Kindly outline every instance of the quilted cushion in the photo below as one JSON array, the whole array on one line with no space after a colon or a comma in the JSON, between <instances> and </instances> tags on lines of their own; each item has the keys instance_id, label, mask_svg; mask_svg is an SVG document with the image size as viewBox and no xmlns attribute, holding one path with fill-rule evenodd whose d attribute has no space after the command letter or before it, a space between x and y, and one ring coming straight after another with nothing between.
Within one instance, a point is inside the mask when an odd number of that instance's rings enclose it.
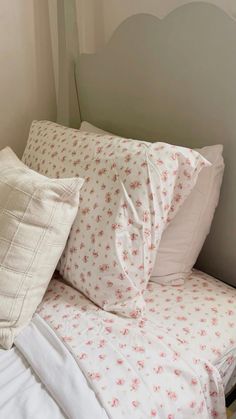
<instances>
[{"instance_id":1,"label":"quilted cushion","mask_svg":"<svg viewBox=\"0 0 236 419\"><path fill-rule=\"evenodd\" d=\"M4 348L10 348L14 340L15 335L29 322L44 294L66 243L71 226L78 210L79 198L79 192L84 180L78 178L68 179L50 179L31 170L20 161L9 148L0 152L0 345Z\"/></svg>"}]
</instances>

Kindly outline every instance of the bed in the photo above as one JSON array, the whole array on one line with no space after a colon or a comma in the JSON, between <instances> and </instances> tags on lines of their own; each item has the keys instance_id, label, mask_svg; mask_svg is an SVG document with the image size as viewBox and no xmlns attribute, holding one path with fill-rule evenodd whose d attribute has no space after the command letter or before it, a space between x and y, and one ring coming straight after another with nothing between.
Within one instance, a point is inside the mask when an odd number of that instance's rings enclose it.
<instances>
[{"instance_id":1,"label":"bed","mask_svg":"<svg viewBox=\"0 0 236 419\"><path fill-rule=\"evenodd\" d=\"M163 409L165 397L176 403L181 394L177 394L179 387L169 379L173 373L176 380L180 380L184 370L184 377L188 380L188 368L177 360L182 356L190 362L194 359L198 369L203 363L203 370L206 369L207 375L201 378L202 389L208 385L209 369L212 373L210 391L214 401L222 381L222 396L231 390L235 384L236 356L235 321L232 317L235 310L235 291L221 282L199 271L194 271L188 283L183 286L175 287L162 286L161 293L159 284L150 282L145 297L147 304L146 317L139 320L122 319L112 314L104 312L85 297L70 287L56 274L32 322L16 339L16 347L1 354L1 378L3 385L1 395L1 413L10 417L14 410L14 417L58 417L85 418L95 414L100 418L117 417L122 414L116 412L119 397L127 393L132 395L131 402L134 402L135 386L140 385L140 380L148 381L146 374L146 362L149 368L151 361L146 359L145 334L152 340L156 338L163 343L158 357L154 356L152 368L156 377L154 388L156 401L152 407L153 399L149 397L150 409L140 413L137 417L156 417L154 412ZM178 403L184 411L179 410L179 417L194 417L195 412L194 408L198 401L196 394L198 382L192 370L191 380L194 391L189 407L183 404L186 395ZM98 369L98 361L106 364L106 381L111 385L116 380L118 384L113 386L111 390L113 405L106 401L105 384L99 376L105 368ZM123 413L127 418L132 406L136 418L136 404L131 405L128 396ZM124 347L128 341L128 346L136 349L127 365L123 366L130 358ZM74 342L75 331L80 330L79 344ZM74 344L78 351L75 358L71 356ZM109 367L114 363L121 369L107 368L107 357ZM82 371L75 375L76 362ZM168 382L164 400L162 388ZM106 347L107 342L112 345L113 350ZM203 412L199 411L199 417L205 417ZM63 373L63 382L58 386L60 380ZM124 367L132 370L127 374ZM174 413L170 404L170 415ZM133 384L133 393L129 388ZM157 397L161 391L162 398ZM100 406L106 406L104 411ZM167 369L167 376L163 373ZM139 401L135 399L138 406Z\"/></svg>"},{"instance_id":2,"label":"bed","mask_svg":"<svg viewBox=\"0 0 236 419\"><path fill-rule=\"evenodd\" d=\"M145 140L169 139L176 144L192 148L215 144L223 144L226 167L219 206L216 212L211 230L194 270L182 285L161 285L150 281L144 294L146 309L141 318L125 318L103 310L56 273L50 283L46 293L31 322L16 337L14 347L8 351L0 350L1 380L0 413L3 417L26 418L121 418L145 419L151 417L174 419L225 417L225 397L233 398L236 381L236 316L235 265L236 233L235 228L236 200L234 187L235 171L235 109L236 97L235 84L236 52L235 47L236 25L232 19L216 7L204 3L181 6L161 21L150 15L136 15L124 22L116 31L109 43L97 54L81 54L75 64L75 73L81 117L108 131L130 138L141 138ZM42 144L43 138L40 133L37 146L42 152L41 168L37 157L23 161L35 170L43 170L43 152L50 163L50 172L63 155L52 148L53 158Z\"/></svg>"}]
</instances>

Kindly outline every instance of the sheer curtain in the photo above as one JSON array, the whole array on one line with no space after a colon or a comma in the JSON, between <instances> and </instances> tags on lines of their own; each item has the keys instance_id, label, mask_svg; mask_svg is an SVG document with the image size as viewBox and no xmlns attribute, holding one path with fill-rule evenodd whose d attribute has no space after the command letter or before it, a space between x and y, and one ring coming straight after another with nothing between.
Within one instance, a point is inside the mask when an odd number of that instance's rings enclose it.
<instances>
[{"instance_id":1,"label":"sheer curtain","mask_svg":"<svg viewBox=\"0 0 236 419\"><path fill-rule=\"evenodd\" d=\"M51 37L53 53L53 63L56 89L57 103L57 122L66 126L70 126L76 128L80 126L80 115L77 88L75 81L75 63L79 53L79 42L77 22L77 17L76 0L48 0L49 8L51 32Z\"/></svg>"},{"instance_id":2,"label":"sheer curtain","mask_svg":"<svg viewBox=\"0 0 236 419\"><path fill-rule=\"evenodd\" d=\"M114 32L123 21L134 14L142 13L146 13L154 15L161 19L173 10L182 5L193 2L193 0L48 0L49 5L51 28L51 34L53 49L54 68L57 97L57 119L59 123L79 128L80 120L79 105L74 76L74 64L79 53L94 53L98 51L107 43ZM215 5L219 7L232 17L236 18L236 0L206 0L206 2Z\"/></svg>"}]
</instances>

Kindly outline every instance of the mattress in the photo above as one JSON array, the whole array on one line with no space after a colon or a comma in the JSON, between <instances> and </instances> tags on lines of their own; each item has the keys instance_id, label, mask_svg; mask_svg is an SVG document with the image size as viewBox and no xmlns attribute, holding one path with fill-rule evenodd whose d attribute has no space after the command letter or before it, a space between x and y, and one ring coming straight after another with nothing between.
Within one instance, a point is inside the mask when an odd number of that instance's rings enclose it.
<instances>
[{"instance_id":1,"label":"mattress","mask_svg":"<svg viewBox=\"0 0 236 419\"><path fill-rule=\"evenodd\" d=\"M163 286L150 281L145 294L146 305L147 303L146 316L153 323L156 328L165 328L171 336L175 338L177 346L186 348L186 350L194 353L198 356L203 357L212 363L218 370L223 381L226 395L236 383L236 290L224 283L200 271L194 270L183 286Z\"/></svg>"}]
</instances>

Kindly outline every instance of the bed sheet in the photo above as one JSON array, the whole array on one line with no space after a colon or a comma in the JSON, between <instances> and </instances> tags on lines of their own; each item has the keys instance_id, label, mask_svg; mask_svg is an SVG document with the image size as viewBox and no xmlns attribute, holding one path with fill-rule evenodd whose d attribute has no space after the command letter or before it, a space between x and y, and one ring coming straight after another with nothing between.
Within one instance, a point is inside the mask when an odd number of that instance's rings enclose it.
<instances>
[{"instance_id":1,"label":"bed sheet","mask_svg":"<svg viewBox=\"0 0 236 419\"><path fill-rule=\"evenodd\" d=\"M163 286L150 281L145 294L146 305L146 318L153 322L154 327L165 327L170 335L176 339L176 343L178 347L184 347L188 351L193 352L210 361L219 371L224 384L225 391L226 395L236 383L236 290L224 283L198 270L194 270L183 286Z\"/></svg>"},{"instance_id":2,"label":"bed sheet","mask_svg":"<svg viewBox=\"0 0 236 419\"><path fill-rule=\"evenodd\" d=\"M19 350L15 346L12 349L7 351L0 349L0 418L15 419L64 419L66 418L61 409L51 396L46 388L39 379Z\"/></svg>"},{"instance_id":3,"label":"bed sheet","mask_svg":"<svg viewBox=\"0 0 236 419\"><path fill-rule=\"evenodd\" d=\"M77 291L64 283L54 279L51 283L43 301L38 310L38 314L58 336L73 356L109 417L120 418L130 417L140 419L151 417L164 418L205 418L216 417L225 418L224 389L221 377L217 368L212 362L217 363L218 357L208 360L207 353L187 345L187 341L176 335L177 331L171 332L171 327L166 322L167 312L162 319L155 307L156 301L154 288L161 291L160 286L150 284L146 293L147 307L146 316L139 319L129 319L120 317L102 310ZM185 306L179 301L180 309L182 310L181 318L185 316ZM205 277L207 284L203 289L210 287ZM177 291L178 296L178 288L174 288L171 292Z\"/></svg>"}]
</instances>

